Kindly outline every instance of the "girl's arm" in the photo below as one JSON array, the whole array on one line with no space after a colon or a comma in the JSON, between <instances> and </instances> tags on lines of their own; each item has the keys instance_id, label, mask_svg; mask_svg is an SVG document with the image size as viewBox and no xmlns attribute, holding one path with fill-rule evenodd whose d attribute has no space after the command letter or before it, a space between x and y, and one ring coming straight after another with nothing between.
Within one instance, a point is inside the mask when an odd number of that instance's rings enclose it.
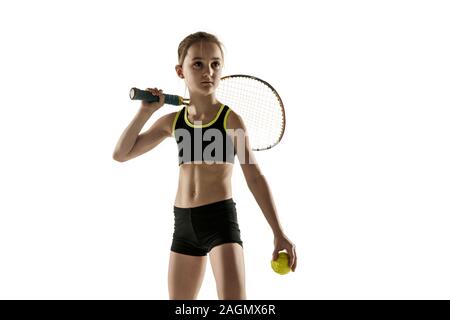
<instances>
[{"instance_id":1,"label":"girl's arm","mask_svg":"<svg viewBox=\"0 0 450 320\"><path fill-rule=\"evenodd\" d=\"M113 156L114 160L121 162L127 161L145 153L151 150L172 134L172 123L177 112L170 113L163 116L157 120L155 122L148 130L141 134L139 134L146 121L150 118L154 111L143 111L141 109L132 121L122 134L116 146Z\"/></svg>"},{"instance_id":2,"label":"girl's arm","mask_svg":"<svg viewBox=\"0 0 450 320\"><path fill-rule=\"evenodd\" d=\"M250 146L246 128L244 123L241 117L231 110L228 122L227 128L235 130L234 140L234 144L237 151L237 155L244 175L248 186L263 213L273 232L274 238L274 248L272 260L276 260L279 251L286 249L289 256L289 261L292 271L295 271L296 265L296 257L295 246L286 236L281 226L273 198L267 181L260 169ZM243 135L245 138L241 139Z\"/></svg>"},{"instance_id":3,"label":"girl's arm","mask_svg":"<svg viewBox=\"0 0 450 320\"><path fill-rule=\"evenodd\" d=\"M155 112L164 105L165 96L163 95L161 90L146 88L154 95L159 96L159 101L150 103L145 101L141 101L141 107L137 114L122 134L117 143L113 155L113 159L120 162L126 161L136 157L152 149L165 139L167 137L171 135L171 125L176 113L172 113L164 116L159 119L145 132L143 134L139 134L146 122L152 115Z\"/></svg>"}]
</instances>

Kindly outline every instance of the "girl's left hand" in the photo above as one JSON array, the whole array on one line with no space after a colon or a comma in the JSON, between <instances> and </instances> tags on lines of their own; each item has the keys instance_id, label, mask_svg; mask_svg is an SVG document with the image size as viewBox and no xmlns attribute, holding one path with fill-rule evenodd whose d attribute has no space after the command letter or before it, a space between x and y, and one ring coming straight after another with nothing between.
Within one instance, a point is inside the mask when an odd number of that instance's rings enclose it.
<instances>
[{"instance_id":1,"label":"girl's left hand","mask_svg":"<svg viewBox=\"0 0 450 320\"><path fill-rule=\"evenodd\" d=\"M296 255L295 246L283 233L282 235L276 236L274 238L274 248L272 260L276 260L278 257L279 251L286 250L287 250L287 254L289 255L289 265L292 271L295 272L296 267L297 263L297 259Z\"/></svg>"}]
</instances>

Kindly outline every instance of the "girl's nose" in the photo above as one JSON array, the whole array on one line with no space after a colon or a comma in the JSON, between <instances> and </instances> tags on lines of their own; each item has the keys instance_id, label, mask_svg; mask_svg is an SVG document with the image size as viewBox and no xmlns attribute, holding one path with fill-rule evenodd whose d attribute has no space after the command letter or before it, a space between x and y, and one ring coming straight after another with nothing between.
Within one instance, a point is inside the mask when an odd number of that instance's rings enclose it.
<instances>
[{"instance_id":1,"label":"girl's nose","mask_svg":"<svg viewBox=\"0 0 450 320\"><path fill-rule=\"evenodd\" d=\"M212 75L214 71L214 70L211 66L207 66L209 67L206 67L205 73L210 76L212 76Z\"/></svg>"}]
</instances>

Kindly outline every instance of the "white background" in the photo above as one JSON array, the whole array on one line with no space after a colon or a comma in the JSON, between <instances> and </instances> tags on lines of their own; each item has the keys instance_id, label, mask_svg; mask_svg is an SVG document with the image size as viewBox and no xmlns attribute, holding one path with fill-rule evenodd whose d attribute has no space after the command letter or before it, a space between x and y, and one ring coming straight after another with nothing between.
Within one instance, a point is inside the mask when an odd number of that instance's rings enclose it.
<instances>
[{"instance_id":1,"label":"white background","mask_svg":"<svg viewBox=\"0 0 450 320\"><path fill-rule=\"evenodd\" d=\"M244 247L248 299L450 299L449 212L450 171L449 166L450 9L446 1L94 1L2 1L0 5L0 155L0 299L167 299L167 269L173 225L173 208L178 176L177 148L173 139L167 139L153 151L125 163L113 162L112 155L116 142L137 111L140 102L128 100L129 87L160 87L167 93L184 95L184 83L174 72L179 42L189 34L200 30L214 33L226 45L224 74L247 73L269 81L281 95L286 108L287 126L283 141L272 150L255 153L271 188L284 230L298 248L298 271L281 277L270 269L273 240L271 231L236 164L233 176L233 197L236 202ZM217 299L212 271L209 265L198 299ZM166 105L144 126L146 130L156 118L175 109Z\"/></svg>"}]
</instances>

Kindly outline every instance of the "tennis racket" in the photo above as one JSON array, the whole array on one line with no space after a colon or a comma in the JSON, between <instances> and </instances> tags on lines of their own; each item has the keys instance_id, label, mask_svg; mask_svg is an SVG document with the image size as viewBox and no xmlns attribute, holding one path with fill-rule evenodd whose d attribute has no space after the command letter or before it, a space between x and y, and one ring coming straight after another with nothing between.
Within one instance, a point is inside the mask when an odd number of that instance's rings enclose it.
<instances>
[{"instance_id":1,"label":"tennis racket","mask_svg":"<svg viewBox=\"0 0 450 320\"><path fill-rule=\"evenodd\" d=\"M283 136L285 130L286 120L284 106L280 96L272 86L267 82L253 76L245 75L230 75L221 78L220 83L215 92L217 99L228 106L242 117L247 129L249 137L251 138L252 150L257 151L270 149L279 143ZM130 99L135 100L143 100L151 102L159 101L159 97L152 95L149 91L139 89L134 87L129 91ZM165 103L173 105L189 105L189 100L177 95L165 94Z\"/></svg>"}]
</instances>

